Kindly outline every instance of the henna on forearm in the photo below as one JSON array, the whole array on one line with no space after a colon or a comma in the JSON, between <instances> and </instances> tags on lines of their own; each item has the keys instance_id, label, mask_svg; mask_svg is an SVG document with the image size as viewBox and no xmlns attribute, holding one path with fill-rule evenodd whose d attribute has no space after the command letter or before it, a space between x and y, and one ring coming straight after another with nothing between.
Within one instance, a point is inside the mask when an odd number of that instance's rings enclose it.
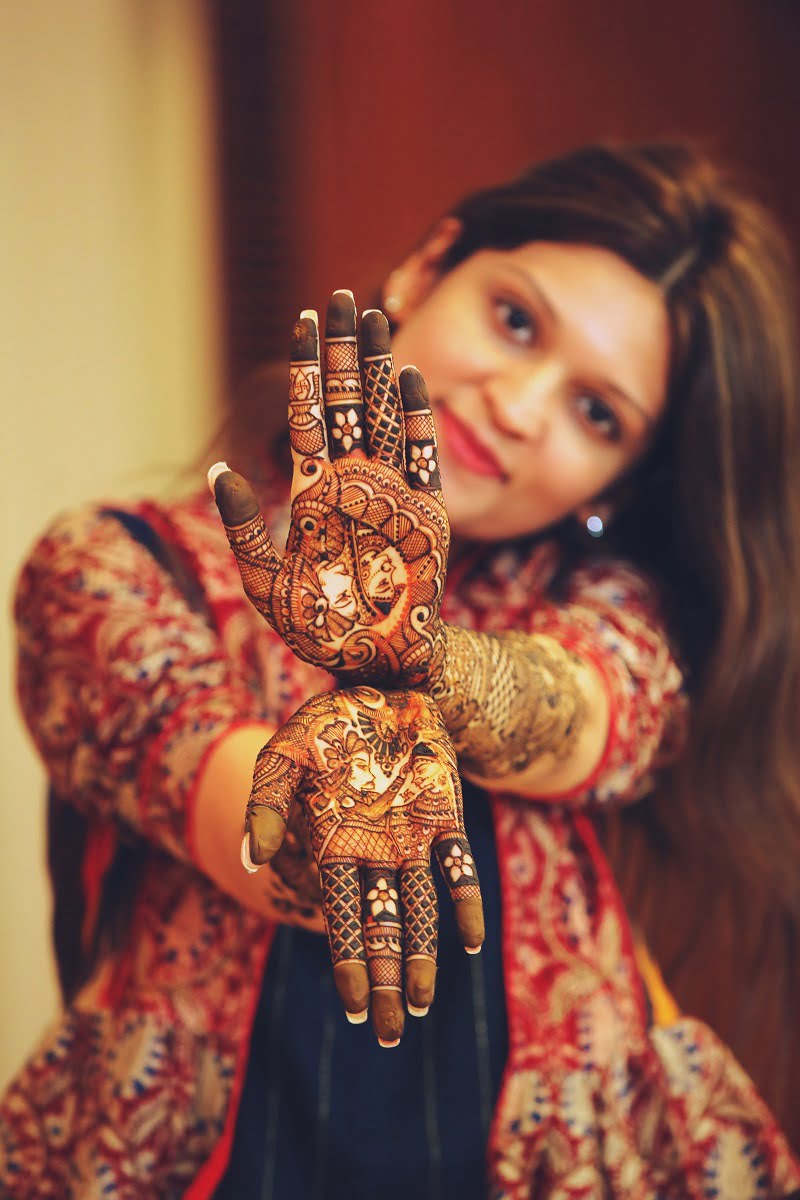
<instances>
[{"instance_id":1,"label":"henna on forearm","mask_svg":"<svg viewBox=\"0 0 800 1200\"><path fill-rule=\"evenodd\" d=\"M481 779L521 773L536 759L547 752L560 759L570 755L585 725L588 707L580 683L581 659L550 637L510 632L497 635L484 634L448 625L445 629L446 650L442 670L430 689L441 711L464 771Z\"/></svg>"}]
</instances>

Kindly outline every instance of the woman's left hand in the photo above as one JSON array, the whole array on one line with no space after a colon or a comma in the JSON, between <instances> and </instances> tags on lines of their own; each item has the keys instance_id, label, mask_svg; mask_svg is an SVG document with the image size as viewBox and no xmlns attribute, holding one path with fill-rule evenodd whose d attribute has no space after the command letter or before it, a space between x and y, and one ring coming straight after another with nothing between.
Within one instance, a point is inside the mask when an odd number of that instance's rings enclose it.
<instances>
[{"instance_id":1,"label":"woman's left hand","mask_svg":"<svg viewBox=\"0 0 800 1200\"><path fill-rule=\"evenodd\" d=\"M326 325L324 406L316 314L302 314L292 340L289 422L294 468L290 530L284 559L276 553L254 496L246 481L219 463L208 475L249 599L299 657L337 676L348 684L423 686L444 652L439 610L445 579L450 530L440 488L435 431L424 381L415 367L405 368L396 383L386 318L374 309L363 316L361 328L363 386L358 354L355 306L350 293L338 292L331 298Z\"/></svg>"}]
</instances>

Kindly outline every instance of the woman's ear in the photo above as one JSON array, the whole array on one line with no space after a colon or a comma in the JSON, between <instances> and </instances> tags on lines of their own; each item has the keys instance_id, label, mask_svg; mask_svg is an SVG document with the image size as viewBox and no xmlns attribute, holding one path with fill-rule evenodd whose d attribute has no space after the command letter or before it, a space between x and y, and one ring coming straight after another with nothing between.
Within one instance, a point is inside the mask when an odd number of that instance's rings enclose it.
<instances>
[{"instance_id":1,"label":"woman's ear","mask_svg":"<svg viewBox=\"0 0 800 1200\"><path fill-rule=\"evenodd\" d=\"M457 217L447 216L439 220L421 244L388 276L383 289L383 308L393 322L399 323L424 300L439 278L443 259L462 231L462 223Z\"/></svg>"}]
</instances>

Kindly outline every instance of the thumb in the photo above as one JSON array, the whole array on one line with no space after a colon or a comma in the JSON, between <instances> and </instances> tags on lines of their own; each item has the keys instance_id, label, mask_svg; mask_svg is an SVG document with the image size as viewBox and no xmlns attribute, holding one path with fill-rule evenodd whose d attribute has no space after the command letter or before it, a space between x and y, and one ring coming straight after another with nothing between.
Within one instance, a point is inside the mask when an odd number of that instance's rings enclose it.
<instances>
[{"instance_id":1,"label":"thumb","mask_svg":"<svg viewBox=\"0 0 800 1200\"><path fill-rule=\"evenodd\" d=\"M210 468L208 475L208 482L224 524L231 529L245 525L259 515L259 507L251 487L241 475L230 470L225 462L219 462Z\"/></svg>"},{"instance_id":2,"label":"thumb","mask_svg":"<svg viewBox=\"0 0 800 1200\"><path fill-rule=\"evenodd\" d=\"M252 809L249 820L249 831L244 834L241 851L242 862L248 872L253 873L275 855L283 842L286 828L286 823L280 815L272 809L264 806L260 806Z\"/></svg>"}]
</instances>

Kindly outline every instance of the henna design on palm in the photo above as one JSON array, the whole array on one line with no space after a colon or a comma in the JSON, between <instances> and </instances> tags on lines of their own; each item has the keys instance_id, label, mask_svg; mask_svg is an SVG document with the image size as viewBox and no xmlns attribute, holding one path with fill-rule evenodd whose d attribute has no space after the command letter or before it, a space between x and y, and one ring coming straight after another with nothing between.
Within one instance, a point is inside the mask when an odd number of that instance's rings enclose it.
<instances>
[{"instance_id":1,"label":"henna design on palm","mask_svg":"<svg viewBox=\"0 0 800 1200\"><path fill-rule=\"evenodd\" d=\"M439 609L445 578L450 529L441 492L433 419L422 376L413 368L404 369L398 386L391 361L388 326L381 313L369 312L362 325L362 343L367 370L363 400L356 348L355 308L349 292L334 295L327 322L325 402L323 415L319 342L314 315L303 314L293 333L289 421L294 470L290 529L284 558L277 554L249 484L221 463L211 469L209 478L246 591L253 604L298 656L352 684L377 683L423 686L443 658L444 644Z\"/></svg>"},{"instance_id":2,"label":"henna design on palm","mask_svg":"<svg viewBox=\"0 0 800 1200\"><path fill-rule=\"evenodd\" d=\"M456 906L456 920L465 948L476 953L483 940L483 915L476 869L464 830L461 791L454 752L437 706L425 692L401 690L383 694L367 686L318 695L305 703L264 747L258 757L246 818L242 860L249 869L270 859L280 847L293 798L303 809L320 874L324 913L338 989L348 1015L355 1021L366 1019L368 1000L376 1033L384 1044L395 1044L403 1028L402 992L415 1015L423 1014L432 1000L435 980L437 909L429 858L434 850Z\"/></svg>"}]
</instances>

